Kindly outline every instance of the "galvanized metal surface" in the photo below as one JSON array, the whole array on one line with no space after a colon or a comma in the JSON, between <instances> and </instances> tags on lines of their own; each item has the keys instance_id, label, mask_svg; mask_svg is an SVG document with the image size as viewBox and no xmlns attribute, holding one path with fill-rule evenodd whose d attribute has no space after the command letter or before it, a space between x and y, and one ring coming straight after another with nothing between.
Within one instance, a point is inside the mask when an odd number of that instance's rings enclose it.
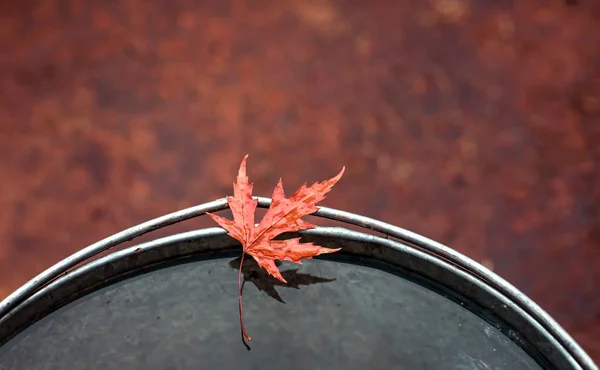
<instances>
[{"instance_id":1,"label":"galvanized metal surface","mask_svg":"<svg viewBox=\"0 0 600 370\"><path fill-rule=\"evenodd\" d=\"M440 260L446 260L459 269L455 273L464 274L477 282L482 287L488 286L507 298L506 304L512 306L512 310L522 312L521 316L530 317L530 325L539 325L540 330L548 332L551 340L556 340L582 369L597 369L590 358L564 330L544 311L522 293L495 274L472 260L441 244L422 236L400 228L376 220L342 211L321 207L315 215L380 232L427 251L430 257ZM160 217L118 233L86 248L50 268L28 283L0 303L0 320L10 315L12 311L39 291L43 286L75 266L97 254L121 243L162 227L170 225L209 212L214 212L227 209L226 198L194 207ZM271 200L264 198L258 198L260 207L265 208L269 206Z\"/></svg>"},{"instance_id":2,"label":"galvanized metal surface","mask_svg":"<svg viewBox=\"0 0 600 370\"><path fill-rule=\"evenodd\" d=\"M146 243L92 262L58 279L38 293L0 325L1 338L20 324L32 324L0 349L0 369L62 369L66 368L107 369L291 369L433 369L490 368L504 370L580 369L557 343L547 339L526 320L517 325L524 333L535 334L527 338L509 328L499 316L513 313L511 304L501 305L497 293L477 289L477 281L448 264L413 248L389 240L347 230L320 228L303 234L304 240L344 248L342 252L328 258L308 260L303 266L280 266L289 283L279 284L255 263L244 263L246 319L253 338L250 352L242 344L237 317L236 286L239 245L220 229L199 230ZM547 356L553 359L554 368L528 344L530 340ZM432 283L425 276L444 280L444 285ZM487 321L481 319L476 313L484 313ZM477 302L490 309L482 311Z\"/></svg>"}]
</instances>

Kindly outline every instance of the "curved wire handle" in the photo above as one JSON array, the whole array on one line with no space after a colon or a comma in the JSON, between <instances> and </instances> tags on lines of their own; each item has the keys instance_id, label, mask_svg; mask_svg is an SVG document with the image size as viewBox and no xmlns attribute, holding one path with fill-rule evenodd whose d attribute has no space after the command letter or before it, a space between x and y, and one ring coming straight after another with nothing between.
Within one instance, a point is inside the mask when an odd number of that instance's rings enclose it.
<instances>
[{"instance_id":1,"label":"curved wire handle","mask_svg":"<svg viewBox=\"0 0 600 370\"><path fill-rule=\"evenodd\" d=\"M442 244L421 235L393 225L367 217L335 209L324 207L319 207L318 211L311 215L350 224L386 234L412 244L434 255L445 259L483 280L496 289L511 299L536 320L557 339L584 369L598 370L598 368L587 354L554 319L540 307L508 282L482 265L452 249ZM207 212L218 212L228 208L227 199L223 198L217 200L181 210L162 216L124 230L84 248L50 267L19 288L0 303L0 319L44 286L68 270L96 255L118 245L155 230L203 215ZM261 197L252 197L258 200L258 207L263 208L269 208L272 199Z\"/></svg>"}]
</instances>

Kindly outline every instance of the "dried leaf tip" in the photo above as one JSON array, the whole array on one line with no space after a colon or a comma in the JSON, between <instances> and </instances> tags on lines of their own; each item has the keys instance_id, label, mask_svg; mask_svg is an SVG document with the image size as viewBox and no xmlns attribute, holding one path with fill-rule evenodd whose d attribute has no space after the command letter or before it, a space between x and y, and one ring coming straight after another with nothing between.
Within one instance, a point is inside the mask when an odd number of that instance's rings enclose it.
<instances>
[{"instance_id":1,"label":"dried leaf tip","mask_svg":"<svg viewBox=\"0 0 600 370\"><path fill-rule=\"evenodd\" d=\"M247 173L246 168L247 168L246 164L248 156L248 154L246 154L241 163L240 166L238 173L238 182L240 182L240 179L243 179L243 182L247 183L248 181Z\"/></svg>"}]
</instances>

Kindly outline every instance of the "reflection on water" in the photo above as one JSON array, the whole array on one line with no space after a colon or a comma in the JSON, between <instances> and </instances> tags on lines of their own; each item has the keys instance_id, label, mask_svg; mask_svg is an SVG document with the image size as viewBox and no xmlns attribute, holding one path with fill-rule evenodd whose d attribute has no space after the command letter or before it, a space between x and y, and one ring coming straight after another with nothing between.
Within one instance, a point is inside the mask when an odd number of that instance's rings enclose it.
<instances>
[{"instance_id":1,"label":"reflection on water","mask_svg":"<svg viewBox=\"0 0 600 370\"><path fill-rule=\"evenodd\" d=\"M245 258L242 268L243 278L243 287L246 282L250 282L255 285L258 290L264 292L270 297L285 304L286 303L281 297L275 288L277 286L285 287L289 288L300 289L300 286L331 282L335 280L298 272L299 269L293 269L282 271L281 274L287 283L282 282L269 275L265 269L261 268L253 258ZM239 268L241 256L229 262L229 266L237 270ZM275 261L276 266L281 266L281 261Z\"/></svg>"}]
</instances>

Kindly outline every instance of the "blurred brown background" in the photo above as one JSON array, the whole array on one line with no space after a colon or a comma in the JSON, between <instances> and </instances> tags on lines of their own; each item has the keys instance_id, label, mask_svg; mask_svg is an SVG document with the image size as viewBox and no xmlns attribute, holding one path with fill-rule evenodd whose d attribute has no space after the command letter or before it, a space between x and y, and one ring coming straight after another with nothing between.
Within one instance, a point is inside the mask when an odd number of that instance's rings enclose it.
<instances>
[{"instance_id":1,"label":"blurred brown background","mask_svg":"<svg viewBox=\"0 0 600 370\"><path fill-rule=\"evenodd\" d=\"M93 242L152 217L228 195L242 156L249 152L249 172L258 195L268 196L280 175L289 192L303 183L330 178L345 164L348 172L322 204L373 217L416 231L444 243L489 266L548 310L598 362L600 347L600 1L374 0L268 0L54 1L8 0L0 2L0 298L60 259ZM187 229L214 224L203 219L186 224Z\"/></svg>"}]
</instances>

